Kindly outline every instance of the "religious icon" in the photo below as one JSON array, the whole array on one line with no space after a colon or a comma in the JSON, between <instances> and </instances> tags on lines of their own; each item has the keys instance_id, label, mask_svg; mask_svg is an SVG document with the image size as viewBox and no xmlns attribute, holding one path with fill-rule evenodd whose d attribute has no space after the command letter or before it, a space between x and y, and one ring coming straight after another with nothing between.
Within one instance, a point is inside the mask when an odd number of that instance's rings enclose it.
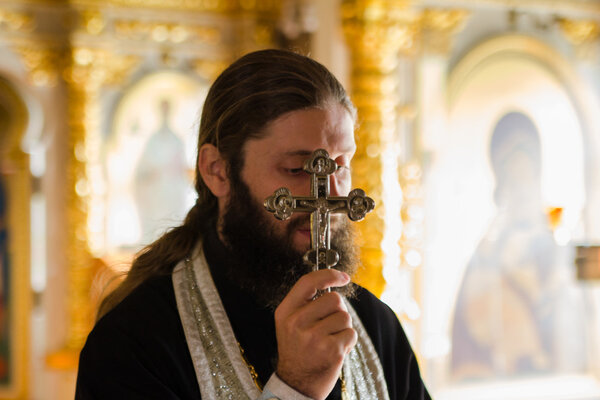
<instances>
[{"instance_id":1,"label":"religious icon","mask_svg":"<svg viewBox=\"0 0 600 400\"><path fill-rule=\"evenodd\" d=\"M179 72L171 71L161 71L144 76L127 90L115 105L109 132L105 136L103 155L92 162L102 166L105 193L91 195L100 206L92 211L89 220L97 222L89 231L98 233L90 237L91 247L111 265L123 256L129 257L142 246L153 241L163 232L183 219L195 200L195 192L193 188L193 174L195 162L194 150L197 137L194 126L207 89L206 84Z\"/></svg>"},{"instance_id":2,"label":"religious icon","mask_svg":"<svg viewBox=\"0 0 600 400\"><path fill-rule=\"evenodd\" d=\"M571 339L582 333L576 313L577 307L567 310L566 304L576 304L569 293L566 267L557 262L559 249L554 239L542 204L541 187L541 146L538 130L527 115L512 111L503 116L497 124L491 137L490 156L496 180L495 199L498 209L498 213L470 259L459 294L453 324L453 351L451 361L453 376L461 380L516 376L573 370L581 367L583 356L581 341Z\"/></svg>"},{"instance_id":3,"label":"religious icon","mask_svg":"<svg viewBox=\"0 0 600 400\"><path fill-rule=\"evenodd\" d=\"M152 133L147 142L136 166L134 179L134 193L139 217L141 232L141 243L150 243L164 227L165 210L171 210L178 215L182 215L187 207L186 200L186 194L190 185L185 156L185 143L170 127L171 102L167 99L161 99L160 104L160 120L158 129Z\"/></svg>"},{"instance_id":4,"label":"religious icon","mask_svg":"<svg viewBox=\"0 0 600 400\"><path fill-rule=\"evenodd\" d=\"M373 199L367 196L362 189L354 189L345 197L329 197L329 176L337 170L338 166L325 150L318 148L304 164L303 170L311 175L311 197L294 197L287 188L280 188L265 200L264 205L268 211L274 213L275 217L281 220L288 219L295 212L311 212L311 248L304 256L304 261L316 270L335 266L339 260L339 254L330 248L330 214L335 213L345 213L353 221L363 220L367 213L373 210L375 205Z\"/></svg>"}]
</instances>

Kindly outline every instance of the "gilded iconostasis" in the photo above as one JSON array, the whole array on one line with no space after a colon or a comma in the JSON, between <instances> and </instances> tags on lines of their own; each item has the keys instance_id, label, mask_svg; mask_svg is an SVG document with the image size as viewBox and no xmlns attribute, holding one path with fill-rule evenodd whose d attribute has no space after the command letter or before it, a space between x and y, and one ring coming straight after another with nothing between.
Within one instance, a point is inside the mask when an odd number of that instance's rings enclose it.
<instances>
[{"instance_id":1,"label":"gilded iconostasis","mask_svg":"<svg viewBox=\"0 0 600 400\"><path fill-rule=\"evenodd\" d=\"M356 278L396 311L419 358L425 381L435 399L600 399L600 17L600 0L453 1L449 0L170 0L0 0L0 399L72 399L78 354L93 323L98 300L120 280L135 252L180 221L194 201L193 181L196 133L203 100L212 81L229 62L248 51L270 47L288 48L310 55L331 69L350 91L358 110L357 151L353 165L353 186L363 188L378 204L375 212L359 224L362 268Z\"/></svg>"}]
</instances>

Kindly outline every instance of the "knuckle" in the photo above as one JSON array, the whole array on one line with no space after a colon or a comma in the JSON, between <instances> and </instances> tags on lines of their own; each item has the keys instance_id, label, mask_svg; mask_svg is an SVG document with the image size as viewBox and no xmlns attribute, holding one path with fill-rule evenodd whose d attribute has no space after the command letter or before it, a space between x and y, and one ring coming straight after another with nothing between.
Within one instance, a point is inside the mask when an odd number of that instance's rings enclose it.
<instances>
[{"instance_id":1,"label":"knuckle","mask_svg":"<svg viewBox=\"0 0 600 400\"><path fill-rule=\"evenodd\" d=\"M302 319L301 315L299 313L295 313L287 317L286 325L293 329L298 326L299 326Z\"/></svg>"},{"instance_id":2,"label":"knuckle","mask_svg":"<svg viewBox=\"0 0 600 400\"><path fill-rule=\"evenodd\" d=\"M342 323L344 326L351 327L352 327L352 319L349 313L345 312L344 312L342 313L341 314Z\"/></svg>"},{"instance_id":3,"label":"knuckle","mask_svg":"<svg viewBox=\"0 0 600 400\"><path fill-rule=\"evenodd\" d=\"M352 347L357 343L358 335L355 329L349 327L350 335L348 343L348 347Z\"/></svg>"},{"instance_id":4,"label":"knuckle","mask_svg":"<svg viewBox=\"0 0 600 400\"><path fill-rule=\"evenodd\" d=\"M345 311L346 309L342 296L339 293L335 292L331 292L329 293L328 294L328 301L331 306L338 310L341 310Z\"/></svg>"},{"instance_id":5,"label":"knuckle","mask_svg":"<svg viewBox=\"0 0 600 400\"><path fill-rule=\"evenodd\" d=\"M335 269L323 269L316 271L315 274L319 274L320 278L325 281L330 281L335 279L337 272Z\"/></svg>"},{"instance_id":6,"label":"knuckle","mask_svg":"<svg viewBox=\"0 0 600 400\"><path fill-rule=\"evenodd\" d=\"M345 346L343 346L339 344L330 347L329 355L329 359L334 363L338 363L343 362L344 358L346 354L345 350Z\"/></svg>"},{"instance_id":7,"label":"knuckle","mask_svg":"<svg viewBox=\"0 0 600 400\"><path fill-rule=\"evenodd\" d=\"M306 274L305 274L300 277L297 282L298 285L304 285L306 282L311 280L311 278L312 278L310 273Z\"/></svg>"}]
</instances>

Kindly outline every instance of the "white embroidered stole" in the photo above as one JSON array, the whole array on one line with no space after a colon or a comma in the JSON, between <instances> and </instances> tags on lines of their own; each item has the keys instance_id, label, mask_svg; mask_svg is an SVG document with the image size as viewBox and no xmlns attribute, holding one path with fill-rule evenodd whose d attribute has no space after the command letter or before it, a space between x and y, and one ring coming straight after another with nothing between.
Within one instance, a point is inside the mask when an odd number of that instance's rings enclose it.
<instances>
[{"instance_id":1,"label":"white embroidered stole","mask_svg":"<svg viewBox=\"0 0 600 400\"><path fill-rule=\"evenodd\" d=\"M239 347L226 313L213 281L201 247L197 250L193 259L181 261L173 271L172 275L177 305L202 396L203 399L254 399L260 396L260 392L254 383L247 366L242 358ZM387 388L381 364L370 338L353 308L347 303L353 322L353 326L358 335L358 343L344 360L343 373L346 389L346 399L389 399Z\"/></svg>"}]
</instances>

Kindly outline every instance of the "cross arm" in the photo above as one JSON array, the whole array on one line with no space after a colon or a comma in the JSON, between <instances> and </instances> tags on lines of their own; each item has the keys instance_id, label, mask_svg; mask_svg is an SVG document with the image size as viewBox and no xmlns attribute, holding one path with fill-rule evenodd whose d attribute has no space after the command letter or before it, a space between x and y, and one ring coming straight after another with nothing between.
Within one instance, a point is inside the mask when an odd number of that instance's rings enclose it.
<instances>
[{"instance_id":1,"label":"cross arm","mask_svg":"<svg viewBox=\"0 0 600 400\"><path fill-rule=\"evenodd\" d=\"M310 203L314 199L310 197L300 197L292 195L289 189L283 187L276 190L273 195L269 196L264 202L264 206L268 212L272 212L277 219L282 220L287 220L295 212L310 212L314 211L314 207L310 207Z\"/></svg>"}]
</instances>

